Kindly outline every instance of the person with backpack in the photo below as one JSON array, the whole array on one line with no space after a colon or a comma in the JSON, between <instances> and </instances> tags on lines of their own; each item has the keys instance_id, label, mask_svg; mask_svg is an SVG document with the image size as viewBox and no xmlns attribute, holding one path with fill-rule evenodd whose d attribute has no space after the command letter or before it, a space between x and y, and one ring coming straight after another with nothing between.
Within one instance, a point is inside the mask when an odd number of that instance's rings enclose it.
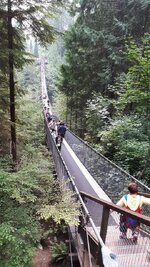
<instances>
[{"instance_id":1,"label":"person with backpack","mask_svg":"<svg viewBox=\"0 0 150 267\"><path fill-rule=\"evenodd\" d=\"M63 122L59 122L61 123L57 124L57 133L56 140L56 144L58 144L59 137L60 139L60 144L61 142L60 147L63 141L63 137L64 139L65 135L67 128L66 128L64 123Z\"/></svg>"},{"instance_id":2,"label":"person with backpack","mask_svg":"<svg viewBox=\"0 0 150 267\"><path fill-rule=\"evenodd\" d=\"M117 203L118 206L123 207L124 207L129 210L139 213L141 213L141 211L143 204L150 205L150 198L147 198L138 194L138 187L137 183L133 182L130 182L128 186L128 190L129 190L128 194L124 195ZM127 230L131 228L133 241L135 244L137 241L139 230L139 221L127 215L121 215L120 218L120 238L122 239L126 239L127 237Z\"/></svg>"},{"instance_id":3,"label":"person with backpack","mask_svg":"<svg viewBox=\"0 0 150 267\"><path fill-rule=\"evenodd\" d=\"M64 123L62 122L60 122L60 123L57 130L59 136L60 135L62 139L62 141L65 136L66 130L67 130Z\"/></svg>"}]
</instances>

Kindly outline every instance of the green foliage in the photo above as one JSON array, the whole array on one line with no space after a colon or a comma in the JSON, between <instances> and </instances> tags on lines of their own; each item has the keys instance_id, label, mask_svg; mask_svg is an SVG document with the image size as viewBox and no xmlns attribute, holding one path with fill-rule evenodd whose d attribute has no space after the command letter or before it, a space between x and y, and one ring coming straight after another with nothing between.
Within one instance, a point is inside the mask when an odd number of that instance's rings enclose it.
<instances>
[{"instance_id":1,"label":"green foliage","mask_svg":"<svg viewBox=\"0 0 150 267\"><path fill-rule=\"evenodd\" d=\"M133 117L122 117L122 119L114 121L105 131L101 131L101 152L119 165L125 169L130 173L135 175L138 177L145 164L145 159L147 155L148 151L148 138L142 125L141 121L137 117Z\"/></svg>"},{"instance_id":2,"label":"green foliage","mask_svg":"<svg viewBox=\"0 0 150 267\"><path fill-rule=\"evenodd\" d=\"M143 128L148 139L148 143L144 144L141 140L141 147L137 142L137 147L135 146L135 150L137 155L136 158L141 159L140 155L142 146L145 154L144 164L139 164L141 168L141 173L142 173L141 177L145 176L145 177L149 182L149 176L150 168L149 170L150 154L150 48L149 50L150 44L150 36L148 33L142 38L142 42L140 48L131 37L130 42L128 46L127 45L128 51L128 57L132 65L128 71L127 78L125 82L126 91L122 95L120 100L120 104L124 106L124 110L128 110L128 114L136 114L140 119L142 128L141 126L141 133ZM135 165L137 161L135 158ZM133 150L131 147L131 151ZM134 147L134 142L133 145Z\"/></svg>"},{"instance_id":3,"label":"green foliage","mask_svg":"<svg viewBox=\"0 0 150 267\"><path fill-rule=\"evenodd\" d=\"M43 123L42 112L39 112L39 108L40 108L39 104L37 104L37 99L33 99L32 95L27 95L23 97L20 102L20 108L18 112L19 117L17 133L19 142L20 140L20 142L21 147L24 143L25 146L28 145L30 146L30 144L36 148L40 142L40 141L44 139L44 130ZM32 121L31 119L32 117Z\"/></svg>"},{"instance_id":4,"label":"green foliage","mask_svg":"<svg viewBox=\"0 0 150 267\"><path fill-rule=\"evenodd\" d=\"M75 202L71 191L66 189L66 185L62 185L60 190L61 194L60 195L57 199L57 203L56 201L53 205L44 205L44 202L43 204L39 210L40 217L45 219L46 220L50 219L48 218L53 218L53 220L57 223L55 224L60 224L62 220L63 219L64 219L66 224L73 225L78 225L79 223L79 203L77 203Z\"/></svg>"},{"instance_id":5,"label":"green foliage","mask_svg":"<svg viewBox=\"0 0 150 267\"><path fill-rule=\"evenodd\" d=\"M144 141L138 141L133 139L131 140L123 140L123 141L119 148L119 151L115 153L114 157L114 161L116 162L129 172L138 178L139 172L143 169L146 155L147 155L148 149L148 142Z\"/></svg>"},{"instance_id":6,"label":"green foliage","mask_svg":"<svg viewBox=\"0 0 150 267\"><path fill-rule=\"evenodd\" d=\"M59 118L64 121L66 121L67 112L66 101L66 97L63 93L59 92L55 92L55 96L53 106L54 115L55 113L58 117ZM66 111L65 109L66 106Z\"/></svg>"},{"instance_id":7,"label":"green foliage","mask_svg":"<svg viewBox=\"0 0 150 267\"><path fill-rule=\"evenodd\" d=\"M59 242L61 243L53 243L51 250L52 252L53 261L57 263L60 262L64 261L66 258L68 254L68 249L67 245L63 242Z\"/></svg>"},{"instance_id":8,"label":"green foliage","mask_svg":"<svg viewBox=\"0 0 150 267\"><path fill-rule=\"evenodd\" d=\"M130 45L128 47L128 57L132 64L128 71L128 74L126 82L126 91L124 95L122 97L126 104L127 103L133 103L135 108L137 112L149 115L150 99L150 82L149 84L150 78L150 35L148 34L143 38L143 42L142 47L138 47L134 41L130 41Z\"/></svg>"},{"instance_id":9,"label":"green foliage","mask_svg":"<svg viewBox=\"0 0 150 267\"><path fill-rule=\"evenodd\" d=\"M13 196L14 186L13 179L10 174L0 171L0 193L1 205L0 216L1 220L0 231L0 251L1 249L0 260L1 266L7 267L24 266L29 265L27 266L32 266L31 261L31 257L33 256L34 250L36 243L40 238L40 227L34 216L31 211L30 208L25 205L20 201L17 201ZM20 188L17 182L16 187Z\"/></svg>"},{"instance_id":10,"label":"green foliage","mask_svg":"<svg viewBox=\"0 0 150 267\"><path fill-rule=\"evenodd\" d=\"M75 131L82 127L84 133L86 130L86 126L85 111L90 101L95 99L94 94L98 93L107 98L113 100L118 98L119 92L113 88L118 77L127 72L129 64L129 59L127 58L126 51L125 40L128 35L133 35L139 44L144 33L149 30L149 22L148 15L149 5L147 1L137 0L139 1L100 1L96 0L92 1L88 0L86 1L81 1L76 7L76 3L73 4L78 15L75 23L71 29L65 34L66 61L61 68L59 78L58 87L67 97L67 113L69 113L69 119L75 122L73 129Z\"/></svg>"},{"instance_id":11,"label":"green foliage","mask_svg":"<svg viewBox=\"0 0 150 267\"><path fill-rule=\"evenodd\" d=\"M73 130L78 133L78 129L82 127L84 138L111 159L134 175L142 174L148 180L149 173L150 149L150 123L150 92L149 82L150 78L149 31L150 27L149 12L149 5L148 1L139 0L135 1L89 1L81 1L79 6L74 8L78 14L77 19L71 30L65 34L66 57L66 61L61 67L58 85L59 90L65 94L67 98L67 110L69 120L75 122L71 124Z\"/></svg>"},{"instance_id":12,"label":"green foliage","mask_svg":"<svg viewBox=\"0 0 150 267\"><path fill-rule=\"evenodd\" d=\"M115 100L111 100L102 96L98 94L95 94L92 101L89 101L87 106L86 113L86 120L87 126L86 130L87 132L85 135L85 139L89 141L90 142L96 143L101 140L100 139L101 134L100 133L102 129L104 129L111 123L112 119L113 118L116 111L116 106L115 108L116 102Z\"/></svg>"},{"instance_id":13,"label":"green foliage","mask_svg":"<svg viewBox=\"0 0 150 267\"><path fill-rule=\"evenodd\" d=\"M53 42L56 34L55 28L51 25L49 20L57 11L60 6L60 1L40 1L38 0L30 2L25 0L24 3L22 0L10 1L6 1L1 1L0 12L0 33L1 49L0 53L1 57L1 61L0 65L1 69L0 77L1 75L0 83L2 91L1 90L3 102L2 107L0 110L0 116L4 110L4 106L7 105L5 108L7 111L6 117L3 113L2 116L2 125L6 128L10 127L11 129L9 132L7 129L6 139L4 140L3 136L0 132L0 135L6 144L2 145L2 150L0 153L4 153L5 149L7 154L9 149L14 161L16 162L17 153L16 152L16 108L17 104L16 103L18 99L16 99L17 91L22 92L24 88L17 88L15 77L15 70L21 70L25 63L30 63L33 61L32 50L29 54L26 50L26 39L25 37L27 33L35 37L36 40L34 52L35 56L38 56L38 52L37 41L43 45ZM8 87L11 100L9 102ZM11 123L8 123L9 119ZM14 145L9 145L12 143Z\"/></svg>"},{"instance_id":14,"label":"green foliage","mask_svg":"<svg viewBox=\"0 0 150 267\"><path fill-rule=\"evenodd\" d=\"M54 179L53 172L54 166L53 161L47 148L40 143L44 142L43 120L41 116L41 108L39 103L33 99L33 90L28 95L24 96L21 102L22 104L19 109L20 119L18 122L18 132L17 130L19 145L18 143L20 160L18 163L18 168L17 172L9 173L9 161L7 160L1 159L0 179L0 203L1 207L0 214L0 220L1 224L0 229L0 248L1 252L0 259L0 265L7 267L19 267L32 266L32 258L36 248L41 238L43 238L44 234L40 224L41 217L44 218L44 221L48 219L57 221L58 224L63 220L71 222L69 215L73 217L78 216L78 204L75 204L72 208L71 204L73 204L72 195L71 191L63 191L64 186L61 187L58 182ZM44 216L41 215L41 208L47 207L53 211L50 215L48 210L44 212ZM68 207L68 200L70 204Z\"/></svg>"}]
</instances>

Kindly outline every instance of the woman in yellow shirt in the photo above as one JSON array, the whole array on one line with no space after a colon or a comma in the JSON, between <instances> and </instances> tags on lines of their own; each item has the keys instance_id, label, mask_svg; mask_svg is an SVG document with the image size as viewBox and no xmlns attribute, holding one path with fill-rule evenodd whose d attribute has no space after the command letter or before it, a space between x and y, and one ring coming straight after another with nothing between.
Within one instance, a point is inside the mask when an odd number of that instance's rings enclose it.
<instances>
[{"instance_id":1,"label":"woman in yellow shirt","mask_svg":"<svg viewBox=\"0 0 150 267\"><path fill-rule=\"evenodd\" d=\"M143 204L145 204L150 205L150 198L147 198L143 196L138 195L138 185L134 182L133 182L128 185L128 190L129 190L128 194L124 195L117 203L118 206L124 207L130 210L134 211L138 213L141 213L141 209ZM132 230L132 235L134 243L135 242L137 242L139 222L135 219L127 216L128 215L121 215L120 218L120 238L127 238L127 230L128 228Z\"/></svg>"}]
</instances>

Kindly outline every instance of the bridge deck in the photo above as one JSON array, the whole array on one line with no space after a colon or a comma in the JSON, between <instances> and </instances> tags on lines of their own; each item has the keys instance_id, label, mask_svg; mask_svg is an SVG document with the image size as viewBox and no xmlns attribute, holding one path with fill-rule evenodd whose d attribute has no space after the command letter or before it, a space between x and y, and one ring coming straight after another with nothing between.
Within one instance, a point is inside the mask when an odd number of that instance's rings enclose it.
<instances>
[{"instance_id":1,"label":"bridge deck","mask_svg":"<svg viewBox=\"0 0 150 267\"><path fill-rule=\"evenodd\" d=\"M150 256L149 252L150 246L150 241L148 236L143 236L142 232L139 233L138 240L137 244L134 244L131 238L131 232L129 229L128 235L128 239L120 239L119 236L119 228L116 226L109 226L107 232L106 243L105 243L118 257L119 263L123 265L121 266L128 267L146 267L150 266ZM87 229L88 233L93 240L97 243L98 243L98 241L92 227L87 227ZM100 227L97 227L97 228L100 233Z\"/></svg>"},{"instance_id":2,"label":"bridge deck","mask_svg":"<svg viewBox=\"0 0 150 267\"><path fill-rule=\"evenodd\" d=\"M79 191L84 191L96 197L109 201L112 200L107 196L110 194L103 192L107 189L100 187L103 183L108 186L109 185L110 192L115 192L113 188L118 188L119 181L124 190L126 180L121 181L120 176L122 172L119 171L116 178L116 184L114 184L113 175L114 173L116 176L116 168L111 165L106 171L105 165L109 165L104 158L101 160L101 164L97 166L97 170L101 170L102 171L94 176L95 172L89 172L93 175L91 176L88 172L89 167L86 164L86 159L84 156L82 159L83 164L79 163L79 160L75 154L64 140L64 144L62 145L61 154L71 175L75 177L75 183ZM144 235L141 231L138 238L138 243L134 245L131 239L131 234L129 231L129 238L125 240L119 239L119 228L115 216L111 213L106 239L106 244L118 257L120 264L124 267L150 267L150 253L147 252L150 251L150 241L148 235ZM102 207L89 201L87 204L87 207L94 222L96 226L101 225L102 211ZM42 97L46 96L48 100L45 76L44 60L41 64L41 77ZM87 230L90 237L97 243L97 239L95 234L92 228L87 226ZM95 167L99 159L97 157L90 163L94 171ZM93 154L86 151L87 161L91 159ZM99 175L101 179L100 180L101 182L99 187L96 181L97 175ZM82 145L78 155L79 156L84 153ZM119 192L122 196L122 190L119 190ZM47 101L46 103L43 99L43 104L46 105ZM79 142L77 144L80 148ZM83 166L87 166L87 169ZM100 233L100 228L98 228L98 229ZM124 173L123 176L127 174ZM52 114L51 109L50 112ZM74 146L74 140L73 143ZM131 179L131 177L128 178Z\"/></svg>"},{"instance_id":3,"label":"bridge deck","mask_svg":"<svg viewBox=\"0 0 150 267\"><path fill-rule=\"evenodd\" d=\"M110 217L109 226L107 231L106 244L118 257L119 263L124 267L150 267L150 256L148 252L150 248L150 241L148 236L143 236L141 231L139 235L137 244L134 244L131 237L131 232L132 231L128 230L128 239L123 240L119 238L118 216L114 212ZM75 177L75 181L76 185L80 191L84 190L90 194L94 194L94 195L104 199L104 200L111 201L110 198L106 194L95 181L92 184L88 179L92 180L93 179L90 175L86 169L85 173L84 167L81 162L80 165L74 153L68 146L66 140L64 142L61 153L64 160L68 168L70 173ZM101 221L102 209L98 204L89 202L87 205L88 210L96 225L99 226ZM92 239L97 243L97 239L92 227L87 227L87 230ZM97 228L100 233L100 227L97 227Z\"/></svg>"}]
</instances>

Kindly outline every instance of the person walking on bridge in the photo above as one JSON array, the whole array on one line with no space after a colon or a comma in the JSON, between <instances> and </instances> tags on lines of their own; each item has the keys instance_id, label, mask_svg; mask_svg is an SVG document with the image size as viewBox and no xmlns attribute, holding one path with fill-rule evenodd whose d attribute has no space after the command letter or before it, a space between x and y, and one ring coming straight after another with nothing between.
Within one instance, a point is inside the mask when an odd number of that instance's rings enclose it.
<instances>
[{"instance_id":1,"label":"person walking on bridge","mask_svg":"<svg viewBox=\"0 0 150 267\"><path fill-rule=\"evenodd\" d=\"M129 210L139 213L141 213L141 211L143 204L150 205L150 198L147 198L138 194L138 187L137 183L133 182L130 182L128 186L128 190L129 190L128 194L124 195L117 203L120 207L124 207L128 209ZM136 243L137 241L139 230L139 222L135 219L126 215L121 215L120 218L120 238L125 239L127 238L127 232L128 228L131 229L132 233L133 242Z\"/></svg>"},{"instance_id":2,"label":"person walking on bridge","mask_svg":"<svg viewBox=\"0 0 150 267\"><path fill-rule=\"evenodd\" d=\"M65 124L62 122L60 122L60 123L57 130L59 136L60 135L63 141L64 136L65 138L66 129L67 131Z\"/></svg>"},{"instance_id":3,"label":"person walking on bridge","mask_svg":"<svg viewBox=\"0 0 150 267\"><path fill-rule=\"evenodd\" d=\"M61 121L57 127L57 130L56 143L58 146L58 142L60 138L60 148L63 141L63 137L64 139L65 135L67 129L64 123L62 122Z\"/></svg>"}]
</instances>

